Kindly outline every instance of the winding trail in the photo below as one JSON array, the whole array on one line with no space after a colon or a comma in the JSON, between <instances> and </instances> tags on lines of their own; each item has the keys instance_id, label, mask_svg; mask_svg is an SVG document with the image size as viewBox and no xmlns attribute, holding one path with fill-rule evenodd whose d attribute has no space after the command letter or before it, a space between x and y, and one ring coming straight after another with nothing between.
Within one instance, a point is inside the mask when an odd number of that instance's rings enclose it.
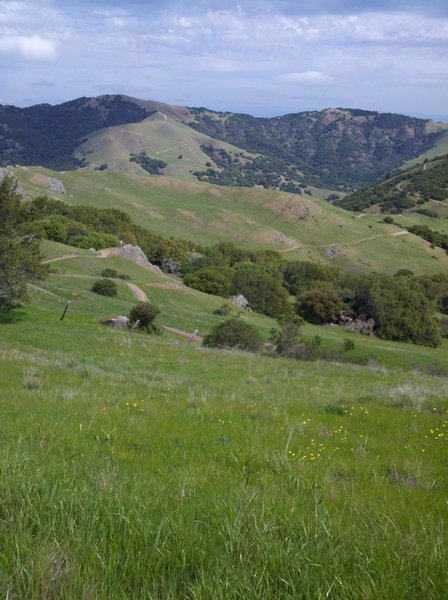
<instances>
[{"instance_id":1,"label":"winding trail","mask_svg":"<svg viewBox=\"0 0 448 600\"><path fill-rule=\"evenodd\" d=\"M336 243L331 243L316 245L310 245L300 244L293 246L289 248L277 250L282 253L292 252L291 251L309 248L328 248L334 246L338 247L345 246L352 246L360 244L364 242L379 238L386 237L394 237L411 234L407 231L400 231L387 234L379 234L366 238L361 239L354 242Z\"/></svg>"},{"instance_id":2,"label":"winding trail","mask_svg":"<svg viewBox=\"0 0 448 600\"><path fill-rule=\"evenodd\" d=\"M72 258L78 257L81 255L77 254L68 254L70 255L65 255L60 257L49 259L42 261L42 264L48 264L53 262L67 259Z\"/></svg>"},{"instance_id":3,"label":"winding trail","mask_svg":"<svg viewBox=\"0 0 448 600\"><path fill-rule=\"evenodd\" d=\"M149 299L145 293L140 287L133 283L125 281L125 282L127 286L133 294L136 299L141 302L149 303Z\"/></svg>"}]
</instances>

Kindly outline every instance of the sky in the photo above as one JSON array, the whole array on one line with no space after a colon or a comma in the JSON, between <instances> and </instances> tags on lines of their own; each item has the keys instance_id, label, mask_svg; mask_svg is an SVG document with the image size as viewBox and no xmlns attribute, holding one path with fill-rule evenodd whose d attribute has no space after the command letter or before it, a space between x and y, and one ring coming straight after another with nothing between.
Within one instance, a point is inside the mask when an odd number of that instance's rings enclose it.
<instances>
[{"instance_id":1,"label":"sky","mask_svg":"<svg viewBox=\"0 0 448 600\"><path fill-rule=\"evenodd\" d=\"M257 116L271 116L330 107L358 108L427 117L448 121L448 0L442 0L214 0L0 0L0 104L23 106L44 103L56 104L79 97L116 93L188 106L203 106L216 110L248 113Z\"/></svg>"}]
</instances>

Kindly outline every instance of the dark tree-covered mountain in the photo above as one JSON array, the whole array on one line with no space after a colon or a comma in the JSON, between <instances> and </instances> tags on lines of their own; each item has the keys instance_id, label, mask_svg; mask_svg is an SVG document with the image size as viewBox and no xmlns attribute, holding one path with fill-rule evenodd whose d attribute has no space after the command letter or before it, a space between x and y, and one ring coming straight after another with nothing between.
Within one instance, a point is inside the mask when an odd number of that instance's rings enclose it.
<instances>
[{"instance_id":1,"label":"dark tree-covered mountain","mask_svg":"<svg viewBox=\"0 0 448 600\"><path fill-rule=\"evenodd\" d=\"M38 165L56 169L76 168L81 162L71 155L82 137L97 130L114 125L141 121L153 112L131 100L121 96L105 96L94 98L81 98L58 105L42 104L24 108L9 106L0 106L0 165L18 164L25 165Z\"/></svg>"},{"instance_id":2,"label":"dark tree-covered mountain","mask_svg":"<svg viewBox=\"0 0 448 600\"><path fill-rule=\"evenodd\" d=\"M0 105L0 165L39 165L56 169L76 168L84 164L72 154L88 135L111 126L140 122L157 112L162 114L157 135L161 135L162 123L174 120L188 126L217 140L228 142L238 148L255 153L249 160L244 157L230 159L222 153L218 155L214 146L208 148L207 153L215 163L215 170L197 172L196 177L228 185L254 185L261 183L287 191L298 192L311 185L349 191L384 176L387 172L432 147L447 130L445 124L405 116L352 109L331 109L298 113L272 118L257 118L244 114L214 112L204 108L190 108L175 106L118 95L107 95L94 98L81 98L55 106L44 104L23 108ZM157 156L148 155L148 160L158 160Z\"/></svg>"},{"instance_id":3,"label":"dark tree-covered mountain","mask_svg":"<svg viewBox=\"0 0 448 600\"><path fill-rule=\"evenodd\" d=\"M309 183L326 187L354 187L374 181L409 159L417 156L433 145L446 130L446 126L431 121L394 114L389 114L353 109L330 109L297 113L273 118L257 118L244 114L220 113L201 108L193 108L194 121L189 124L202 132L248 150L259 152L279 158L300 168Z\"/></svg>"}]
</instances>

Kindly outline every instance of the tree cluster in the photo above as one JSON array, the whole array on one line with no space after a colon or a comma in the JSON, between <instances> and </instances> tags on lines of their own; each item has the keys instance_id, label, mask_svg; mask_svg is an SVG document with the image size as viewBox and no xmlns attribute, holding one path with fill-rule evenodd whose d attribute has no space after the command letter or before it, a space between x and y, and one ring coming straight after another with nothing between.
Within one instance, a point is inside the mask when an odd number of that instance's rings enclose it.
<instances>
[{"instance_id":1,"label":"tree cluster","mask_svg":"<svg viewBox=\"0 0 448 600\"><path fill-rule=\"evenodd\" d=\"M34 234L23 235L20 229L23 210L20 197L16 192L15 182L6 176L0 184L0 310L8 310L27 300L27 284L45 277L48 271L48 267L42 264L43 257L40 252L40 241L38 236Z\"/></svg>"}]
</instances>

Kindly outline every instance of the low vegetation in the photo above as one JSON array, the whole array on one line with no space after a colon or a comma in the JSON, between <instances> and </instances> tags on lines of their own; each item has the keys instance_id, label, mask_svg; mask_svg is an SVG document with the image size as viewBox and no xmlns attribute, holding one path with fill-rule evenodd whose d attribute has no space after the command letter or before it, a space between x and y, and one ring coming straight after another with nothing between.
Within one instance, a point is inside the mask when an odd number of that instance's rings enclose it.
<instances>
[{"instance_id":1,"label":"low vegetation","mask_svg":"<svg viewBox=\"0 0 448 600\"><path fill-rule=\"evenodd\" d=\"M248 324L238 319L228 319L215 326L211 332L205 337L203 342L204 346L219 348L234 348L248 351L255 352L261 349L263 341L255 328Z\"/></svg>"},{"instance_id":2,"label":"low vegetation","mask_svg":"<svg viewBox=\"0 0 448 600\"><path fill-rule=\"evenodd\" d=\"M155 333L160 334L161 330L154 322L155 319L160 312L158 307L148 302L140 302L133 307L129 313L129 323L131 328L143 330L147 333Z\"/></svg>"},{"instance_id":3,"label":"low vegetation","mask_svg":"<svg viewBox=\"0 0 448 600\"><path fill-rule=\"evenodd\" d=\"M107 296L112 297L116 297L118 290L117 286L115 282L109 279L100 279L95 282L92 286L91 291L99 295Z\"/></svg>"}]
</instances>

